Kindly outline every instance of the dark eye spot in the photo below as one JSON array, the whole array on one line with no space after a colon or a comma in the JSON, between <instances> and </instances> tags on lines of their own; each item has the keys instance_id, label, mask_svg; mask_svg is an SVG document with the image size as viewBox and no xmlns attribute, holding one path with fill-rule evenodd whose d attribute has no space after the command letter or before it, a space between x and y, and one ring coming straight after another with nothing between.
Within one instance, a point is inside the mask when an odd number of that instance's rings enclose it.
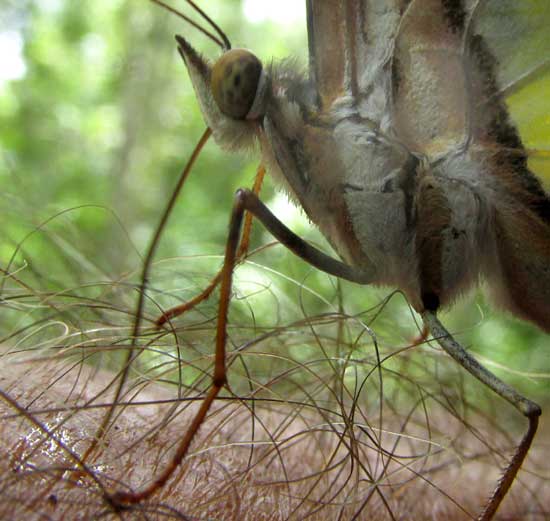
<instances>
[{"instance_id":1,"label":"dark eye spot","mask_svg":"<svg viewBox=\"0 0 550 521\"><path fill-rule=\"evenodd\" d=\"M240 84L241 80L241 76L240 74L236 74L234 78L234 83L235 87L238 87Z\"/></svg>"}]
</instances>

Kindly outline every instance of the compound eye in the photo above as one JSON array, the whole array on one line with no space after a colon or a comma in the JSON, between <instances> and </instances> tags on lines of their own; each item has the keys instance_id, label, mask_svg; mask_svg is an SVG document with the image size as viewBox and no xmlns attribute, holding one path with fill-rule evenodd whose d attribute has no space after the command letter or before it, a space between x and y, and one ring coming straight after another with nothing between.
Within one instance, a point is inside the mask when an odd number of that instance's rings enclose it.
<instances>
[{"instance_id":1,"label":"compound eye","mask_svg":"<svg viewBox=\"0 0 550 521\"><path fill-rule=\"evenodd\" d=\"M243 120L250 111L255 98L262 70L262 65L258 58L249 51L244 49L233 49L222 55L212 68L211 81L212 92L217 105L224 114L234 119Z\"/></svg>"}]
</instances>

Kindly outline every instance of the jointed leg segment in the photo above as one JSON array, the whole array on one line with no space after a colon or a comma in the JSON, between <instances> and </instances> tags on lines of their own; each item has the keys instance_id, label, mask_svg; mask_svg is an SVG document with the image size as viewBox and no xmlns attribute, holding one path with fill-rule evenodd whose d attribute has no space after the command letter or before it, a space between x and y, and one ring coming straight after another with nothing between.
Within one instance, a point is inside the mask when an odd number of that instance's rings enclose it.
<instances>
[{"instance_id":1,"label":"jointed leg segment","mask_svg":"<svg viewBox=\"0 0 550 521\"><path fill-rule=\"evenodd\" d=\"M180 305L174 307L164 312L156 321L157 328L163 326L167 321L180 315L192 309L205 300L209 298L222 279L223 267L212 279L206 287L200 293L190 300ZM246 257L248 252L252 225L252 213L246 213L245 220L240 245L237 254L237 264ZM265 169L263 165L259 165L253 187L253 193L259 195L265 174Z\"/></svg>"},{"instance_id":2,"label":"jointed leg segment","mask_svg":"<svg viewBox=\"0 0 550 521\"><path fill-rule=\"evenodd\" d=\"M263 223L266 228L284 245L296 254L315 267L330 274L355 282L366 284L370 282L372 276L370 272L358 270L327 255L313 247L291 231L277 219L251 190L238 190L235 196L235 201L231 217L221 277L220 299L217 319L215 365L212 385L177 449L175 455L164 470L149 486L138 492L120 491L106 497L110 503L121 507L148 499L166 483L188 452L190 445L207 414L213 402L227 381L225 360L226 356L227 320L231 291L233 270L238 260L238 248L244 214L247 211Z\"/></svg>"},{"instance_id":3,"label":"jointed leg segment","mask_svg":"<svg viewBox=\"0 0 550 521\"><path fill-rule=\"evenodd\" d=\"M499 379L484 367L474 358L457 342L453 338L440 322L434 312L428 310L422 314L425 323L442 348L463 367L475 377L513 405L529 420L528 430L522 439L491 497L479 517L477 521L489 521L495 513L510 487L526 456L536 432L541 409L538 405L522 396L511 387Z\"/></svg>"}]
</instances>

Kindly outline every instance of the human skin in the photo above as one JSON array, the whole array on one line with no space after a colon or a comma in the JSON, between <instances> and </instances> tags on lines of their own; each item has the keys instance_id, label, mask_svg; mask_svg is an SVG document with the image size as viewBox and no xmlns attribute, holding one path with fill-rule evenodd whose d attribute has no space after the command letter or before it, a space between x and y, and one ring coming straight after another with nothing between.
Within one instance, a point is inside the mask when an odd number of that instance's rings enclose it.
<instances>
[{"instance_id":1,"label":"human skin","mask_svg":"<svg viewBox=\"0 0 550 521\"><path fill-rule=\"evenodd\" d=\"M320 443L321 432L315 430L303 414L295 417L274 408L262 416L256 427L257 446L251 459L250 444L250 411L241 402L221 400L201 430L189 456L170 481L147 502L117 511L107 498L114 490L138 489L155 475L173 453L189 419L193 416L190 410L178 415L173 389L155 383L134 389L122 399L137 404L121 406L103 441L82 468L80 457L88 446L109 403L109 389L101 394L115 374L62 359L33 361L5 357L0 370L0 387L3 394L0 445L1 496L0 519L271 519L289 519L315 510L310 519L331 519L337 516L340 506L326 505L319 510L320 491L308 493L314 481L296 479L330 467L326 462L319 467L319 460L329 460L335 445ZM478 445L460 461L445 454L440 463L431 465L429 458L416 479L396 473L393 492L383 487L386 508L375 495L358 519L390 519L390 510L396 519L430 519L443 515L445 519L468 519L467 512L474 512L489 491L490 484L499 471L492 458L478 459L474 451L481 451ZM543 498L550 494L550 484L542 477L523 473L510 498L503 504L498 516L519 519L527 512L545 512ZM283 422L288 422L284 437L289 443L280 442L278 455L266 441L260 442L262 428L274 436ZM280 470L284 463L288 480L296 480L293 485L285 485ZM310 497L300 505L289 500L289 491L295 497ZM536 446L528 468L538 460L541 448ZM322 489L327 494L336 487L328 478ZM377 453L373 452L368 464L376 467ZM357 505L344 512L343 519L349 519ZM435 429L440 419L434 414L432 421ZM325 447L326 454L319 453L319 447ZM456 505L444 495L452 495Z\"/></svg>"}]
</instances>

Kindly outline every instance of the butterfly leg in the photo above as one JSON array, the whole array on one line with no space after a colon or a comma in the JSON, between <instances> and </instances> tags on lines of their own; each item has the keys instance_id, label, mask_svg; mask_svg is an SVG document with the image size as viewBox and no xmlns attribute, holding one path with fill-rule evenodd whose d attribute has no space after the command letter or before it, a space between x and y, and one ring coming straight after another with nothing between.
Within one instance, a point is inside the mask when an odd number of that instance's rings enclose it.
<instances>
[{"instance_id":1,"label":"butterfly leg","mask_svg":"<svg viewBox=\"0 0 550 521\"><path fill-rule=\"evenodd\" d=\"M492 518L509 489L525 458L530 447L538 426L538 420L541 413L540 406L522 396L511 387L499 379L484 367L474 358L457 342L453 338L441 323L433 311L425 311L422 316L431 333L443 349L457 362L479 380L510 403L526 416L529 422L527 431L516 450L510 462L499 481L495 490L479 517L477 521L488 521Z\"/></svg>"},{"instance_id":2,"label":"butterfly leg","mask_svg":"<svg viewBox=\"0 0 550 521\"><path fill-rule=\"evenodd\" d=\"M155 322L156 326L160 327L171 319L181 315L186 312L192 309L203 301L208 299L212 293L219 284L222 278L223 267L211 280L205 288L197 295L190 300L182 304L169 309L162 314ZM252 214L246 213L245 220L240 245L237 254L237 259L236 263L239 263L246 258L248 253L252 223ZM257 171L253 187L253 193L259 195L265 174L265 168L261 163Z\"/></svg>"},{"instance_id":3,"label":"butterfly leg","mask_svg":"<svg viewBox=\"0 0 550 521\"><path fill-rule=\"evenodd\" d=\"M421 331L412 339L411 344L412 346L416 346L422 344L427 340L429 335L429 331L428 327L424 324Z\"/></svg>"},{"instance_id":4,"label":"butterfly leg","mask_svg":"<svg viewBox=\"0 0 550 521\"><path fill-rule=\"evenodd\" d=\"M118 508L146 500L159 490L170 478L188 452L190 445L204 420L212 404L222 388L227 384L226 365L226 357L227 319L231 293L233 271L238 260L237 252L245 212L249 212L263 224L273 236L294 253L316 268L329 274L360 284L368 284L374 279L374 268L363 270L350 266L327 255L309 244L291 231L271 213L254 192L242 189L236 192L229 228L223 267L221 273L221 283L216 336L216 346L213 381L209 390L170 462L155 480L141 491L135 492L120 491L106 496L107 501Z\"/></svg>"}]
</instances>

